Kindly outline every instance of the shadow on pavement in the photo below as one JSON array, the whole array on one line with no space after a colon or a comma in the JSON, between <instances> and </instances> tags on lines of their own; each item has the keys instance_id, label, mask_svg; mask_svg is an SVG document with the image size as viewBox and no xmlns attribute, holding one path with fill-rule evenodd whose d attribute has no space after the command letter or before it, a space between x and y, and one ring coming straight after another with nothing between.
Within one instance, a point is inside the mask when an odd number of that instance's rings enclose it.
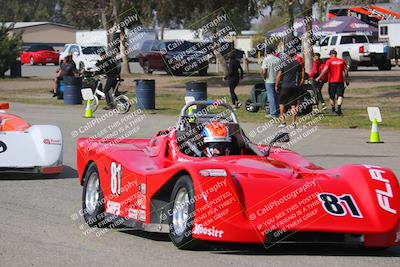
<instances>
[{"instance_id":1,"label":"shadow on pavement","mask_svg":"<svg viewBox=\"0 0 400 267\"><path fill-rule=\"evenodd\" d=\"M305 157L315 157L319 158L324 157L331 157L348 158L381 158L392 157L394 156L386 155L375 155L369 154L365 155L347 154L314 154L310 155L302 155Z\"/></svg>"},{"instance_id":2,"label":"shadow on pavement","mask_svg":"<svg viewBox=\"0 0 400 267\"><path fill-rule=\"evenodd\" d=\"M353 245L329 244L278 244L270 246L239 245L234 244L234 245L225 244L214 246L215 254L247 255L263 256L268 255L280 255L284 256L289 255L324 256L365 256L372 257L370 256L379 257L400 257L400 248L376 249L369 249Z\"/></svg>"},{"instance_id":3,"label":"shadow on pavement","mask_svg":"<svg viewBox=\"0 0 400 267\"><path fill-rule=\"evenodd\" d=\"M59 174L54 175L54 174L49 175L30 173L16 173L10 172L0 173L0 180L40 180L61 179L76 179L78 175L76 169L66 165L63 165L63 172Z\"/></svg>"},{"instance_id":4,"label":"shadow on pavement","mask_svg":"<svg viewBox=\"0 0 400 267\"><path fill-rule=\"evenodd\" d=\"M120 232L132 235L143 238L149 239L155 241L164 241L171 242L171 241L168 234L162 233L157 233L145 232L138 230L122 230L118 231Z\"/></svg>"}]
</instances>

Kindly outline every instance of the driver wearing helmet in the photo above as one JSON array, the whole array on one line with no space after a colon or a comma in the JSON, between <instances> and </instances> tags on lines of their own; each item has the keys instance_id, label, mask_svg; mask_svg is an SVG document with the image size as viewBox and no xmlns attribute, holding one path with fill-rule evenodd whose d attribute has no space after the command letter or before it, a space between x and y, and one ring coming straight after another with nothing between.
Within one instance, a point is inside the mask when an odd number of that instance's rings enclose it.
<instances>
[{"instance_id":1,"label":"driver wearing helmet","mask_svg":"<svg viewBox=\"0 0 400 267\"><path fill-rule=\"evenodd\" d=\"M208 157L230 155L231 139L229 135L229 130L227 126L219 122L211 122L204 127L201 133L203 138L204 146L203 153Z\"/></svg>"}]
</instances>

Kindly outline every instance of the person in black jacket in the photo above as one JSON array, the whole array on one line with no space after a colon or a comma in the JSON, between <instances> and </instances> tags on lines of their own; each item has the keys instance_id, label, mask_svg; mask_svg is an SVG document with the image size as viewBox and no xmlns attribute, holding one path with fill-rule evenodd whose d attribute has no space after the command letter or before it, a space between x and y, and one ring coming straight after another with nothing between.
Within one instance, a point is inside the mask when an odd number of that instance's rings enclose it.
<instances>
[{"instance_id":1,"label":"person in black jacket","mask_svg":"<svg viewBox=\"0 0 400 267\"><path fill-rule=\"evenodd\" d=\"M72 58L72 54L68 54L64 59L61 64L60 66L56 71L56 80L55 78L54 83L53 90L49 92L53 92L53 97L57 97L57 91L60 85L61 80L63 80L63 77L70 76L78 77L79 73L74 62Z\"/></svg>"},{"instance_id":2,"label":"person in black jacket","mask_svg":"<svg viewBox=\"0 0 400 267\"><path fill-rule=\"evenodd\" d=\"M118 80L120 76L120 69L118 66L116 58L112 58L112 57L106 55L106 54L103 50L100 54L101 60L95 64L98 69L98 72L101 73L105 74L107 77L106 83L103 90L104 93L106 98L107 106L103 109L108 110L114 108L112 105L111 93L110 90L114 89L118 82Z\"/></svg>"},{"instance_id":3,"label":"person in black jacket","mask_svg":"<svg viewBox=\"0 0 400 267\"><path fill-rule=\"evenodd\" d=\"M232 103L233 104L235 109L240 108L241 104L238 100L238 98L235 92L235 89L238 84L240 79L243 79L243 70L239 62L236 57L236 54L237 53L233 52L230 54L228 75L224 77L224 79L228 79L228 81ZM239 72L240 70L240 74L239 76Z\"/></svg>"}]
</instances>

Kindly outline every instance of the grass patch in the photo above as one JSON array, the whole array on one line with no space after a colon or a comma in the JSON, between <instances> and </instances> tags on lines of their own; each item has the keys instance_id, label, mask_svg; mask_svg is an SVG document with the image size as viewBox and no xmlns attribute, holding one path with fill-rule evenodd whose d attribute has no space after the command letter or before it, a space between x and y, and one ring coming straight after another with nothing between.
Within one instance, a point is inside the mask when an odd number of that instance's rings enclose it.
<instances>
[{"instance_id":1,"label":"grass patch","mask_svg":"<svg viewBox=\"0 0 400 267\"><path fill-rule=\"evenodd\" d=\"M318 125L333 128L370 128L371 124L368 118L367 109L368 106L376 106L380 108L382 113L383 121L380 125L381 128L395 130L400 130L400 93L400 86L383 87L360 89L350 89L346 92L343 107L344 116L338 117L332 116L327 113L322 120L318 122ZM25 103L30 104L53 105L62 106L64 101L52 98L47 89L28 89L23 91L3 90L0 101ZM147 112L153 114L161 114L177 116L184 104L185 91L178 92L157 90L156 93L156 110ZM256 113L247 112L243 107L237 111L239 120L243 122L264 123L268 120L265 116L265 111L261 110ZM208 98L214 100L224 98L230 103L230 98L228 94L223 95L213 94L209 94ZM239 100L244 104L249 95L239 95ZM135 94L130 90L127 94L128 97L133 98ZM105 101L101 100L99 110L105 105ZM214 77L210 77L211 82L220 82ZM329 106L327 112L330 112Z\"/></svg>"}]
</instances>

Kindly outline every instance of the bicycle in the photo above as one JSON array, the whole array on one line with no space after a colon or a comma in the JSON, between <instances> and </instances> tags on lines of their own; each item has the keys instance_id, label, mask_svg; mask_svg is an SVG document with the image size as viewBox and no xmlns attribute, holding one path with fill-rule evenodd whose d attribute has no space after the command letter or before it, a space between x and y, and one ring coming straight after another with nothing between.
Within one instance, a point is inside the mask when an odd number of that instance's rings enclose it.
<instances>
[{"instance_id":1,"label":"bicycle","mask_svg":"<svg viewBox=\"0 0 400 267\"><path fill-rule=\"evenodd\" d=\"M128 112L130 110L131 104L129 99L127 96L118 93L118 88L120 85L124 80L120 78L117 78L117 82L116 86L112 89L112 92L110 96L111 100L111 106L115 107L116 111L120 114L124 114ZM86 74L83 79L89 80L93 77L92 82L96 82L96 87L94 88L93 97L90 107L93 113L97 110L99 103L100 98L105 98L105 94L102 90L102 84L100 78L96 77L93 73L90 77L86 72Z\"/></svg>"}]
</instances>

